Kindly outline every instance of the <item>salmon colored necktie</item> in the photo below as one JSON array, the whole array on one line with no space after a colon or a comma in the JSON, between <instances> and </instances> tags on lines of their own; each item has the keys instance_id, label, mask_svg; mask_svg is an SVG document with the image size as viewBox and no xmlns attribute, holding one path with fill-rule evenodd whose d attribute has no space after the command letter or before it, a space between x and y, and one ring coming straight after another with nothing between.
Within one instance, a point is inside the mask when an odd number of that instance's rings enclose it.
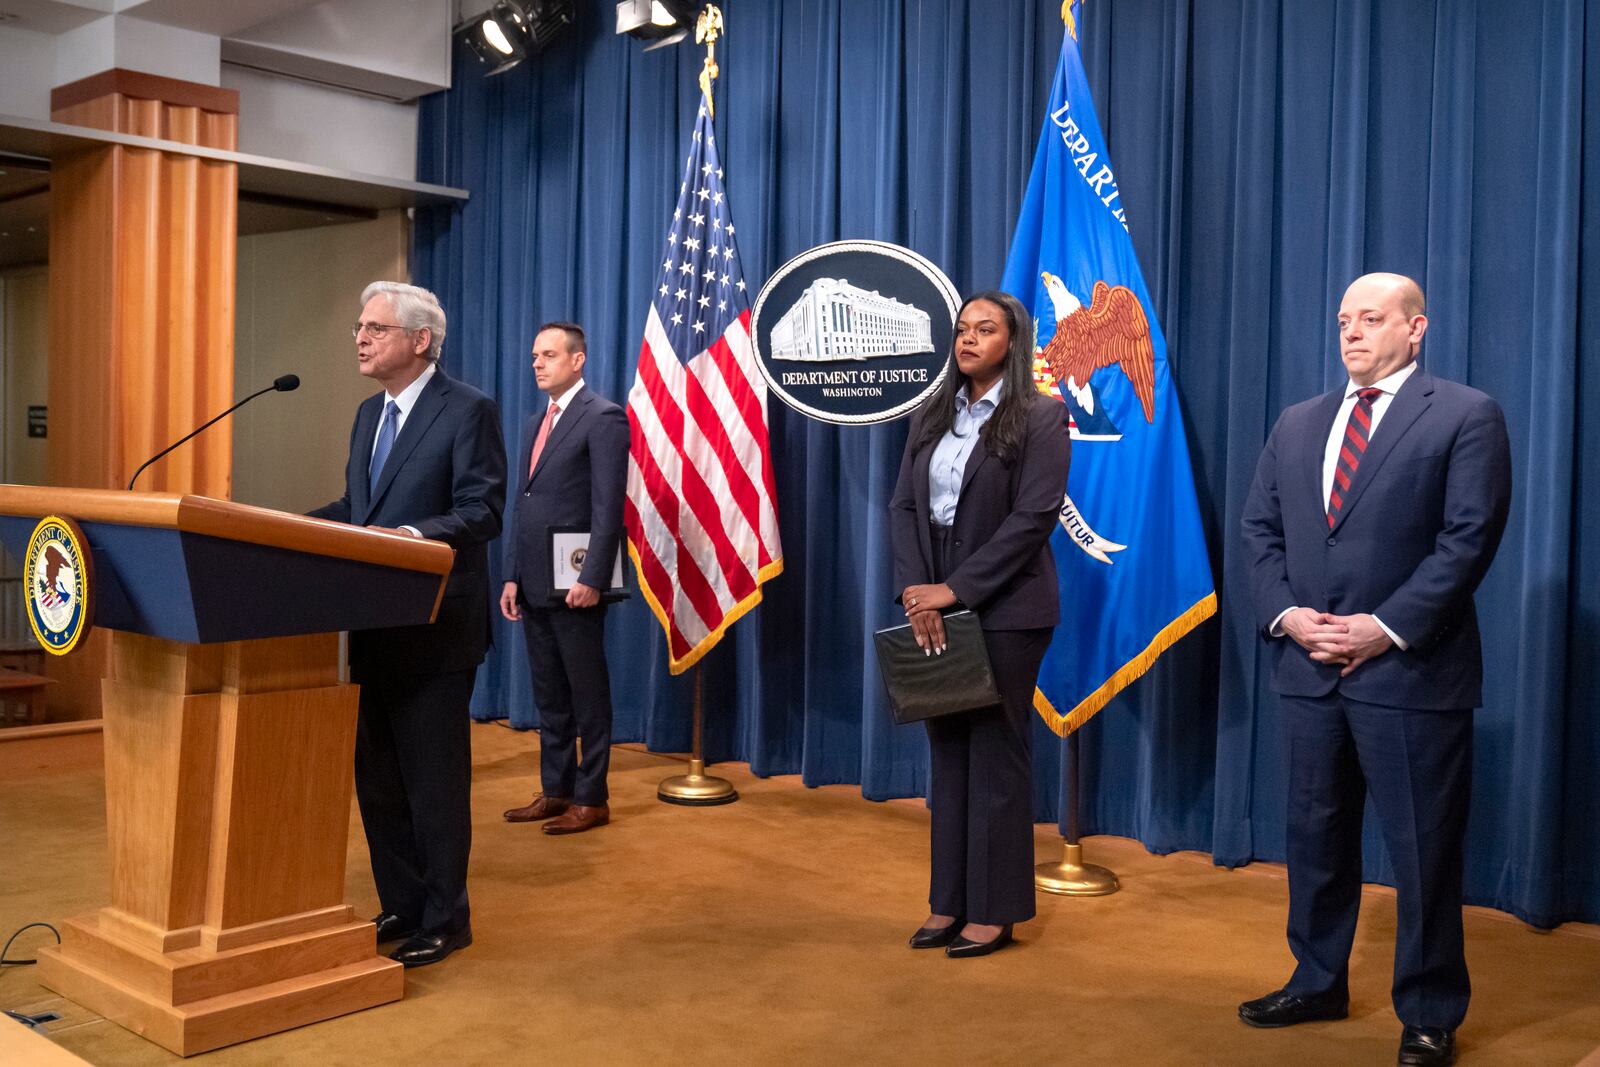
<instances>
[{"instance_id":1,"label":"salmon colored necktie","mask_svg":"<svg viewBox=\"0 0 1600 1067\"><path fill-rule=\"evenodd\" d=\"M558 405L551 403L542 422L531 452L528 475L531 478L537 466L541 454L548 439L559 411Z\"/></svg>"}]
</instances>

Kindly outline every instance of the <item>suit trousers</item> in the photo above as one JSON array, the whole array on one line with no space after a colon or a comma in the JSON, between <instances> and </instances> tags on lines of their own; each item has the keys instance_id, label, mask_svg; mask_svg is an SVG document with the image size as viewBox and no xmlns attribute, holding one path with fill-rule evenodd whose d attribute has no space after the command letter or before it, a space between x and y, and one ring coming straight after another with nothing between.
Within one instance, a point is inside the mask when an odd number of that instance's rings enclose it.
<instances>
[{"instance_id":1,"label":"suit trousers","mask_svg":"<svg viewBox=\"0 0 1600 1067\"><path fill-rule=\"evenodd\" d=\"M423 933L453 933L469 925L467 870L471 838L470 791L471 784L470 699L476 675L476 668L436 674L389 677L361 683L355 755L355 783L381 909L417 923Z\"/></svg>"},{"instance_id":2,"label":"suit trousers","mask_svg":"<svg viewBox=\"0 0 1600 1067\"><path fill-rule=\"evenodd\" d=\"M523 605L523 628L531 667L533 690L540 718L541 786L545 796L569 799L580 806L606 805L613 708L603 642L606 604L586 609ZM577 742L582 741L581 762Z\"/></svg>"},{"instance_id":3,"label":"suit trousers","mask_svg":"<svg viewBox=\"0 0 1600 1067\"><path fill-rule=\"evenodd\" d=\"M971 923L1000 925L1025 921L1035 916L1033 821L1031 777L1031 723L1038 670L1054 631L1046 629L983 631L984 640L1001 701L1000 705L925 720L930 749L931 871L929 903L933 913L962 917ZM943 581L947 529L932 527L936 581Z\"/></svg>"},{"instance_id":4,"label":"suit trousers","mask_svg":"<svg viewBox=\"0 0 1600 1067\"><path fill-rule=\"evenodd\" d=\"M1395 874L1398 913L1392 999L1402 1025L1454 1029L1464 1020L1470 995L1462 926L1463 849L1471 789L1472 713L1468 710L1417 710L1366 704L1335 693L1323 698L1280 697L1289 744L1287 853L1290 899L1288 938L1298 966L1286 988L1297 996L1347 995L1348 962L1358 916L1362 878L1361 837L1365 798L1370 793Z\"/></svg>"}]
</instances>

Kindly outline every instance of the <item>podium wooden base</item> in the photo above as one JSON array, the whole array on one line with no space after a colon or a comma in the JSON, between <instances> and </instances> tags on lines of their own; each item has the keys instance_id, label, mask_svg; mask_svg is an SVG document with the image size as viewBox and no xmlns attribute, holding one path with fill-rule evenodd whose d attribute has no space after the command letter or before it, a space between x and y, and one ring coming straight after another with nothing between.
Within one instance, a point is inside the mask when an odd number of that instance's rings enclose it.
<instances>
[{"instance_id":1,"label":"podium wooden base","mask_svg":"<svg viewBox=\"0 0 1600 1067\"><path fill-rule=\"evenodd\" d=\"M69 999L184 1057L401 999L404 981L402 965L375 955L374 926L368 921L356 921L236 949L216 951L199 946L161 953L125 940L104 928L101 919L113 910L105 909L65 922L60 946L39 950L42 982Z\"/></svg>"},{"instance_id":2,"label":"podium wooden base","mask_svg":"<svg viewBox=\"0 0 1600 1067\"><path fill-rule=\"evenodd\" d=\"M402 998L403 968L376 954L375 929L343 902L358 689L338 682L336 634L200 645L116 632L103 696L111 906L65 922L60 946L40 950L41 978L46 986L182 1056L198 1053Z\"/></svg>"}]
</instances>

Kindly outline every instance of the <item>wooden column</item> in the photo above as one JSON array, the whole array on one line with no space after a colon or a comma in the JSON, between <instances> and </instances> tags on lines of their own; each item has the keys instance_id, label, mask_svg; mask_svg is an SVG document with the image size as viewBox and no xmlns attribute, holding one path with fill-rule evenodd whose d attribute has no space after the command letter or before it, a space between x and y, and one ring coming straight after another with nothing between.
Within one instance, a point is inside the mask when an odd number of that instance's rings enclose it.
<instances>
[{"instance_id":1,"label":"wooden column","mask_svg":"<svg viewBox=\"0 0 1600 1067\"><path fill-rule=\"evenodd\" d=\"M110 146L84 149L52 162L49 283L50 296L49 482L57 486L121 489L141 462L232 403L237 224L237 166L168 152ZM232 90L117 69L52 90L52 117L55 121L213 148L237 148L238 94ZM184 446L140 476L139 489L231 496L232 434L224 426ZM92 639L68 662L52 664L50 673L61 683L50 694L55 718L98 716L107 655L105 639Z\"/></svg>"},{"instance_id":2,"label":"wooden column","mask_svg":"<svg viewBox=\"0 0 1600 1067\"><path fill-rule=\"evenodd\" d=\"M112 905L62 923L62 944L40 950L42 979L48 987L183 1056L400 999L404 990L401 965L375 954L374 928L343 902L358 689L338 682L337 634L199 645L115 632L105 699L106 778Z\"/></svg>"},{"instance_id":3,"label":"wooden column","mask_svg":"<svg viewBox=\"0 0 1600 1067\"><path fill-rule=\"evenodd\" d=\"M51 179L51 480L54 484L99 488L121 488L138 464L232 402L237 212L237 166L173 153L111 146L86 149L53 164ZM238 92L122 70L114 70L53 90L52 118L56 121L231 151L237 146ZM222 432L202 436L145 473L139 488L229 497L232 435Z\"/></svg>"}]
</instances>

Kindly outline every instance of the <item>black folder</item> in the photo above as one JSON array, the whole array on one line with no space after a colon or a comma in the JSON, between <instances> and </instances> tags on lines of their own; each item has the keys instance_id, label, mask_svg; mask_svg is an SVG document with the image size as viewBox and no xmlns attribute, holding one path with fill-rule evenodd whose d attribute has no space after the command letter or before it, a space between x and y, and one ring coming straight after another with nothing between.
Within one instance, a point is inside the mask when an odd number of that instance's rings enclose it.
<instances>
[{"instance_id":1,"label":"black folder","mask_svg":"<svg viewBox=\"0 0 1600 1067\"><path fill-rule=\"evenodd\" d=\"M892 705L895 722L903 724L1001 703L977 615L966 609L943 616L947 647L942 655L927 655L916 641L910 623L874 632L874 638L881 674Z\"/></svg>"}]
</instances>

